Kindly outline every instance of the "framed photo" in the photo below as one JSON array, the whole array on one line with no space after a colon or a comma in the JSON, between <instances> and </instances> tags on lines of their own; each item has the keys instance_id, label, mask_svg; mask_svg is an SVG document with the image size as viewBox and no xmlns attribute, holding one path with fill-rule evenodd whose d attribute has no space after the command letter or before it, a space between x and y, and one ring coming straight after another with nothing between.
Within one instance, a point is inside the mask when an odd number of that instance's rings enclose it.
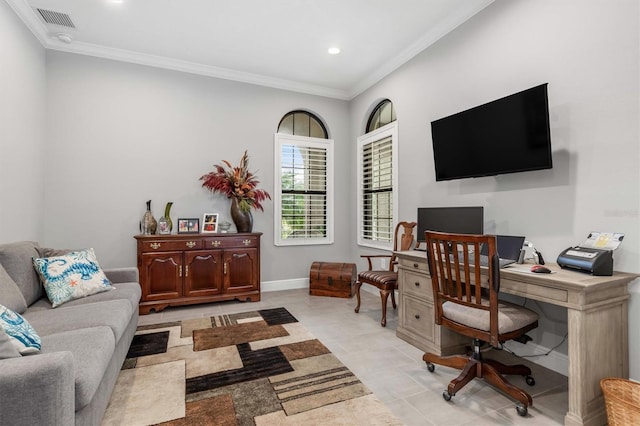
<instances>
[{"instance_id":1,"label":"framed photo","mask_svg":"<svg viewBox=\"0 0 640 426\"><path fill-rule=\"evenodd\" d=\"M178 234L200 233L199 218L178 218Z\"/></svg>"},{"instance_id":2,"label":"framed photo","mask_svg":"<svg viewBox=\"0 0 640 426\"><path fill-rule=\"evenodd\" d=\"M203 216L202 233L214 233L218 232L218 223L219 213L205 213Z\"/></svg>"}]
</instances>

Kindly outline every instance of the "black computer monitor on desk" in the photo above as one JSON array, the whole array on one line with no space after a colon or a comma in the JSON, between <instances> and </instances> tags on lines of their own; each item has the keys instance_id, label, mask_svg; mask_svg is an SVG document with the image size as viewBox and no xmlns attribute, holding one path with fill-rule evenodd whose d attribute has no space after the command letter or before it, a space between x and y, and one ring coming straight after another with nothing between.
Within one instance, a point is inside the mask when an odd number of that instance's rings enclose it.
<instances>
[{"instance_id":1,"label":"black computer monitor on desk","mask_svg":"<svg viewBox=\"0 0 640 426\"><path fill-rule=\"evenodd\" d=\"M465 206L463 207L423 207L417 209L417 248L420 249L420 244L425 242L425 231L429 230L432 231L463 234L484 234L484 227L483 206ZM425 251L427 246L424 246Z\"/></svg>"}]
</instances>

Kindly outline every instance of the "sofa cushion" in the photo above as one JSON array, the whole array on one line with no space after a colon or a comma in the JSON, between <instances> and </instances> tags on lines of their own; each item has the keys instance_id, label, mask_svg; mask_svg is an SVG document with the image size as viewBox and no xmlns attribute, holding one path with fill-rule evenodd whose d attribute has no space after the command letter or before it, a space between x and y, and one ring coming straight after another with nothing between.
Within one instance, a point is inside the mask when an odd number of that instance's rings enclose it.
<instances>
[{"instance_id":1,"label":"sofa cushion","mask_svg":"<svg viewBox=\"0 0 640 426\"><path fill-rule=\"evenodd\" d=\"M5 244L0 245L0 263L19 288L26 302L27 306L30 305L43 296L43 289L33 265L32 259L40 256L39 249L39 245L34 242L24 241Z\"/></svg>"},{"instance_id":2,"label":"sofa cushion","mask_svg":"<svg viewBox=\"0 0 640 426\"><path fill-rule=\"evenodd\" d=\"M20 354L28 354L40 352L41 347L41 339L31 325L19 314L1 305L0 306L0 327L5 331Z\"/></svg>"},{"instance_id":3,"label":"sofa cushion","mask_svg":"<svg viewBox=\"0 0 640 426\"><path fill-rule=\"evenodd\" d=\"M75 385L75 411L79 410L86 406L93 398L101 382L115 350L115 342L113 334L109 327L101 326L75 330L71 330L42 337L42 353L68 351L72 353L74 361Z\"/></svg>"},{"instance_id":4,"label":"sofa cushion","mask_svg":"<svg viewBox=\"0 0 640 426\"><path fill-rule=\"evenodd\" d=\"M0 263L0 304L1 304L18 313L23 314L27 308L27 305L23 295L17 285L9 275Z\"/></svg>"},{"instance_id":5,"label":"sofa cushion","mask_svg":"<svg viewBox=\"0 0 640 426\"><path fill-rule=\"evenodd\" d=\"M84 298L72 300L64 304L63 307L75 306L111 300L126 300L130 302L132 309L138 309L139 303L141 296L141 289L139 283L135 282L129 282L125 283L119 283L111 284L114 290L100 293ZM52 305L48 299L43 297L29 307L29 311L33 312L52 309Z\"/></svg>"},{"instance_id":6,"label":"sofa cushion","mask_svg":"<svg viewBox=\"0 0 640 426\"><path fill-rule=\"evenodd\" d=\"M0 327L0 360L3 359L17 357L21 356L21 355L16 348L11 339L6 333L2 327Z\"/></svg>"},{"instance_id":7,"label":"sofa cushion","mask_svg":"<svg viewBox=\"0 0 640 426\"><path fill-rule=\"evenodd\" d=\"M119 300L112 300L75 306L63 307L56 309L31 311L30 308L25 312L24 316L41 336L45 336L65 331L101 326L107 326L111 328L116 342L120 340L133 314L133 310L129 301L123 299Z\"/></svg>"},{"instance_id":8,"label":"sofa cushion","mask_svg":"<svg viewBox=\"0 0 640 426\"><path fill-rule=\"evenodd\" d=\"M93 248L89 248L59 256L46 257L33 259L34 266L44 286L46 293L54 308L68 301L107 291L112 289L111 284L98 264Z\"/></svg>"}]
</instances>

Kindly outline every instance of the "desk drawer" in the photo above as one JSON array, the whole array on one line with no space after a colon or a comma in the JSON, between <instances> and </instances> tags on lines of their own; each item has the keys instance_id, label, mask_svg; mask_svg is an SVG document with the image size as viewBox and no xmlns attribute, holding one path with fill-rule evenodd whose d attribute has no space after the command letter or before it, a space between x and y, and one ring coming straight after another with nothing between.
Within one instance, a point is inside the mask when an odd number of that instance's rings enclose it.
<instances>
[{"instance_id":1,"label":"desk drawer","mask_svg":"<svg viewBox=\"0 0 640 426\"><path fill-rule=\"evenodd\" d=\"M568 291L566 290L548 287L540 285L535 285L531 283L527 283L506 279L501 279L501 291L523 297L529 297L533 299L552 303L557 302L568 303Z\"/></svg>"},{"instance_id":2,"label":"desk drawer","mask_svg":"<svg viewBox=\"0 0 640 426\"><path fill-rule=\"evenodd\" d=\"M415 296L432 301L433 299L433 293L431 279L429 276L423 273L418 273L411 270L402 269L400 272L400 278L402 285L402 291L409 296Z\"/></svg>"},{"instance_id":3,"label":"desk drawer","mask_svg":"<svg viewBox=\"0 0 640 426\"><path fill-rule=\"evenodd\" d=\"M145 252L167 251L198 250L202 248L202 241L198 239L178 240L165 240L160 239L156 240L142 241L142 251Z\"/></svg>"},{"instance_id":4,"label":"desk drawer","mask_svg":"<svg viewBox=\"0 0 640 426\"><path fill-rule=\"evenodd\" d=\"M433 304L402 295L401 302L400 312L402 316L401 320L403 325L406 330L424 339L429 343L433 343L435 336L435 328Z\"/></svg>"},{"instance_id":5,"label":"desk drawer","mask_svg":"<svg viewBox=\"0 0 640 426\"><path fill-rule=\"evenodd\" d=\"M428 265L426 257L426 253L424 259L420 258L419 260L414 258L408 259L410 258L405 258L399 257L399 264L404 267L408 269L420 270L424 273L428 273Z\"/></svg>"}]
</instances>

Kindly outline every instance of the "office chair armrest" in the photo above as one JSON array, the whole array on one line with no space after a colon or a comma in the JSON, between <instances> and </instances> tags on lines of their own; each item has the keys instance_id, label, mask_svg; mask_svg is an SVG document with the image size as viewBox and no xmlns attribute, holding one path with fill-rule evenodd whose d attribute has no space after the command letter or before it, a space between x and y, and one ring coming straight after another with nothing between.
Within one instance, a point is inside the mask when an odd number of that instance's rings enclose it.
<instances>
[{"instance_id":1,"label":"office chair armrest","mask_svg":"<svg viewBox=\"0 0 640 426\"><path fill-rule=\"evenodd\" d=\"M373 270L372 263L372 258L389 258L393 256L391 254L387 255L383 255L381 254L379 255L361 255L361 258L366 258L368 262L368 270Z\"/></svg>"}]
</instances>

